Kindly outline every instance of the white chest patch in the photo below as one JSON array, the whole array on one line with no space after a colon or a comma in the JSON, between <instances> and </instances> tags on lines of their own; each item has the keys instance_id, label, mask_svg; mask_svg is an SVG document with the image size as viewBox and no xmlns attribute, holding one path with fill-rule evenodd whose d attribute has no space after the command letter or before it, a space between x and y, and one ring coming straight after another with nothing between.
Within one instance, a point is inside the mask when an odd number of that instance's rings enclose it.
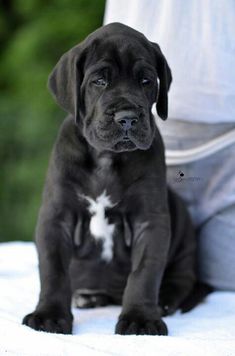
<instances>
[{"instance_id":1,"label":"white chest patch","mask_svg":"<svg viewBox=\"0 0 235 356\"><path fill-rule=\"evenodd\" d=\"M115 205L111 203L110 197L106 195L106 190L101 195L94 200L90 197L86 197L86 198L90 204L89 210L92 215L90 222L89 228L91 233L95 239L102 241L103 245L101 258L108 262L112 259L113 255L113 234L115 226L114 224L108 224L108 220L105 216L105 208L113 207Z\"/></svg>"}]
</instances>

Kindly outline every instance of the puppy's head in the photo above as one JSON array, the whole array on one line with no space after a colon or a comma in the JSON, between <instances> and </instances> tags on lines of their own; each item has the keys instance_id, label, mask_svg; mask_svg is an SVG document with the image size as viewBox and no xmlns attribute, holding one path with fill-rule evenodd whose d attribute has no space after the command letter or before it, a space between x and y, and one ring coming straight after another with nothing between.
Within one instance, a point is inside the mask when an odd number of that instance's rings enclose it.
<instances>
[{"instance_id":1,"label":"puppy's head","mask_svg":"<svg viewBox=\"0 0 235 356\"><path fill-rule=\"evenodd\" d=\"M151 109L155 101L158 114L162 119L167 119L167 95L171 81L171 73L168 65L158 45L147 40L142 34L127 26L117 23L113 23L96 30L81 43L63 55L49 77L49 87L60 106L74 117L88 143L98 150L109 150L117 152L139 149L148 149L151 145L155 131L155 124Z\"/></svg>"}]
</instances>

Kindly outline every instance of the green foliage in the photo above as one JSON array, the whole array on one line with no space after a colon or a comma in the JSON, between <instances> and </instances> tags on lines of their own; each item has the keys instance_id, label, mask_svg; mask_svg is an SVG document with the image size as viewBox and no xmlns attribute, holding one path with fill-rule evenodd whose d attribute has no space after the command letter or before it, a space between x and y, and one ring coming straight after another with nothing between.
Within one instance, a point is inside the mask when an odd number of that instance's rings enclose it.
<instances>
[{"instance_id":1,"label":"green foliage","mask_svg":"<svg viewBox=\"0 0 235 356\"><path fill-rule=\"evenodd\" d=\"M62 54L70 48L81 41L91 32L102 24L105 0L58 0L54 1L38 0L11 0L4 0L0 6L0 88L1 92L0 99L0 241L17 240L32 240L46 171L51 149L61 121L65 115L55 104L46 87L48 75Z\"/></svg>"}]
</instances>

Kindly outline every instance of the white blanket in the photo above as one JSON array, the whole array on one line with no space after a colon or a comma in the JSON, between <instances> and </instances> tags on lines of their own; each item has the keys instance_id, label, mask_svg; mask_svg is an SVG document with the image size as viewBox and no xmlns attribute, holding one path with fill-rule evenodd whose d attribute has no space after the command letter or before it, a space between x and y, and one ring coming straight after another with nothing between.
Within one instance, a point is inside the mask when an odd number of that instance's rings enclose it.
<instances>
[{"instance_id":1,"label":"white blanket","mask_svg":"<svg viewBox=\"0 0 235 356\"><path fill-rule=\"evenodd\" d=\"M230 356L235 355L235 293L225 292L215 292L207 297L206 301L188 314L177 313L173 316L165 318L169 331L169 336L122 336L113 334L116 321L120 311L120 307L107 307L83 310L73 310L74 316L74 324L73 335L52 334L35 331L20 324L24 315L32 311L37 303L39 288L37 257L33 243L14 242L0 244L0 355L38 355L42 356L51 355L59 356L63 355L75 356L98 355L129 355L134 356L141 355L168 356L172 355L183 356Z\"/></svg>"}]
</instances>

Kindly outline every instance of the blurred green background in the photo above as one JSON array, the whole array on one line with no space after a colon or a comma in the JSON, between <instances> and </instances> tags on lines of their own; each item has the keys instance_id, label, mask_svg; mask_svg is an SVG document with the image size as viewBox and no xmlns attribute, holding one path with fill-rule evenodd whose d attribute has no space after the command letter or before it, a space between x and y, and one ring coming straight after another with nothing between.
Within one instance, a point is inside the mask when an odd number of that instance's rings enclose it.
<instances>
[{"instance_id":1,"label":"blurred green background","mask_svg":"<svg viewBox=\"0 0 235 356\"><path fill-rule=\"evenodd\" d=\"M58 128L66 114L57 107L46 87L48 75L62 54L76 44L102 24L105 4L105 0L1 0L0 5L0 241L19 240L32 240L38 211L40 206L41 196L50 153Z\"/></svg>"}]
</instances>

